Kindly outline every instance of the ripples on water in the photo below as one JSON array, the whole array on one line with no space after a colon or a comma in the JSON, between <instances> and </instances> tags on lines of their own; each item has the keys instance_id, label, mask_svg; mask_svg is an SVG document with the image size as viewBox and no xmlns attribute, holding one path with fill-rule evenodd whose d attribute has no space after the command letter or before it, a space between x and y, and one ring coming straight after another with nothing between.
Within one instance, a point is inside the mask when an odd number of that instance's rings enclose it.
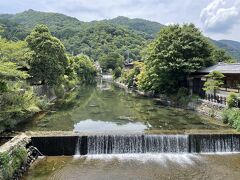
<instances>
[{"instance_id":1,"label":"ripples on water","mask_svg":"<svg viewBox=\"0 0 240 180\"><path fill-rule=\"evenodd\" d=\"M200 180L204 179L209 180L237 180L240 176L239 166L240 162L240 155L238 154L217 155L217 154L212 155L186 154L176 155L178 154L116 154L112 155L89 155L76 158L68 157L48 157L38 162L26 175L23 179L28 180L42 179L51 180L109 180L160 180L170 179L173 180L177 179L188 180Z\"/></svg>"},{"instance_id":2,"label":"ripples on water","mask_svg":"<svg viewBox=\"0 0 240 180\"><path fill-rule=\"evenodd\" d=\"M158 102L148 98L139 97L133 94L129 94L121 89L117 88L108 82L103 82L96 85L83 85L66 95L65 99L59 100L48 114L44 117L36 118L26 124L19 126L18 130L23 131L27 130L34 131L60 131L58 130L85 132L90 133L98 131L104 132L109 131L117 131L123 133L131 131L138 133L146 132L155 133L159 131L178 130L176 131L197 130L214 130L227 129L226 125L224 125L214 120L199 115L193 112L161 106Z\"/></svg>"}]
</instances>

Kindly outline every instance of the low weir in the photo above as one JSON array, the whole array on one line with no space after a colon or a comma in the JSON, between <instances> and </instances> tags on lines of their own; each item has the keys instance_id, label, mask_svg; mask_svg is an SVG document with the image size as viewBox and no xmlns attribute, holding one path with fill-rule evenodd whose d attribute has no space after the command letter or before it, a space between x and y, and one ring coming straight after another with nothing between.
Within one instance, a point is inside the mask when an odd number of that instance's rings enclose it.
<instances>
[{"instance_id":1,"label":"low weir","mask_svg":"<svg viewBox=\"0 0 240 180\"><path fill-rule=\"evenodd\" d=\"M240 152L240 134L193 134L189 135L103 135L81 136L62 136L32 137L32 145L36 147L44 155L52 156L61 155L75 155L98 154L115 154L138 153L211 153L234 152Z\"/></svg>"}]
</instances>

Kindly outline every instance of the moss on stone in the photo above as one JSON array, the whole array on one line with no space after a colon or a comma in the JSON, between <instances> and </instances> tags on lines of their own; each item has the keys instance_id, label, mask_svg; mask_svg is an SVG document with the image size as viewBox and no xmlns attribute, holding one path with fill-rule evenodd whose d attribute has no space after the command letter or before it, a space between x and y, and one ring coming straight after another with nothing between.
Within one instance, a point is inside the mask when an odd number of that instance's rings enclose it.
<instances>
[{"instance_id":1,"label":"moss on stone","mask_svg":"<svg viewBox=\"0 0 240 180\"><path fill-rule=\"evenodd\" d=\"M23 147L16 147L11 153L3 152L5 153L0 153L0 179L11 179L12 175L13 177L14 172L16 172L26 160L27 158L27 150Z\"/></svg>"}]
</instances>

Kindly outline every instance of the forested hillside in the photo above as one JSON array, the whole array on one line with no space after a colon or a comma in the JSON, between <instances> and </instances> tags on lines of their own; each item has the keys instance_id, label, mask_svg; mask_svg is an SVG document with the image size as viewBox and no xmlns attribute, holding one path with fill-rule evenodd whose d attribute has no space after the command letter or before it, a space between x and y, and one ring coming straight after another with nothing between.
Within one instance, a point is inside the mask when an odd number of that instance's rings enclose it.
<instances>
[{"instance_id":1,"label":"forested hillside","mask_svg":"<svg viewBox=\"0 0 240 180\"><path fill-rule=\"evenodd\" d=\"M109 53L113 52L117 52L122 56L126 55L126 51L130 52L130 58L135 59L140 59L140 51L146 43L146 34L138 32L116 24L113 24L107 21L102 21L98 22L96 21L88 23L86 22L84 23L74 18L66 16L61 14L51 13L47 13L30 10L14 15L0 15L0 22L6 30L2 37L13 40L19 39L22 40L27 36L34 26L38 24L46 24L49 28L52 34L61 40L65 46L68 52L75 55L78 54L83 53L89 56L95 60Z\"/></svg>"},{"instance_id":2,"label":"forested hillside","mask_svg":"<svg viewBox=\"0 0 240 180\"><path fill-rule=\"evenodd\" d=\"M224 49L231 55L239 61L240 61L240 42L228 40L220 40L218 41L214 41L215 46L216 45L220 48Z\"/></svg>"},{"instance_id":3,"label":"forested hillside","mask_svg":"<svg viewBox=\"0 0 240 180\"><path fill-rule=\"evenodd\" d=\"M69 53L76 55L82 53L87 55L96 60L110 53L118 53L126 59L129 53L130 59L137 60L141 59L140 52L145 45L154 38L159 31L164 25L159 23L141 19L132 19L121 16L113 19L100 21L86 22L79 21L78 19L61 14L55 13L48 13L30 10L12 15L4 14L0 15L0 25L4 27L5 30L2 36L11 40L23 40L37 24L46 24L49 28L52 34L61 40ZM215 45L227 51L232 56L239 60L240 58L240 51L239 42L223 40L225 41L213 41Z\"/></svg>"},{"instance_id":4,"label":"forested hillside","mask_svg":"<svg viewBox=\"0 0 240 180\"><path fill-rule=\"evenodd\" d=\"M109 22L119 25L121 25L134 30L137 31L145 33L148 35L148 38L154 38L156 35L164 25L161 24L157 22L154 22L142 19L137 18L133 19L127 18L128 17L119 16L119 17L109 20Z\"/></svg>"}]
</instances>

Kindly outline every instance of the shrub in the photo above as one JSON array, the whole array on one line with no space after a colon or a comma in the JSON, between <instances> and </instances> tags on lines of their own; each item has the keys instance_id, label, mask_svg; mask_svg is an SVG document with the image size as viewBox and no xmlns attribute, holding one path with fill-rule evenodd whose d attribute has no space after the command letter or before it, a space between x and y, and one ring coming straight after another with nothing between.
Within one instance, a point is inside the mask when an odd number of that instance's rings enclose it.
<instances>
[{"instance_id":1,"label":"shrub","mask_svg":"<svg viewBox=\"0 0 240 180\"><path fill-rule=\"evenodd\" d=\"M64 96L65 92L64 85L58 85L60 86L55 86L54 90L56 95L58 98L62 98Z\"/></svg>"},{"instance_id":2,"label":"shrub","mask_svg":"<svg viewBox=\"0 0 240 180\"><path fill-rule=\"evenodd\" d=\"M229 108L235 107L239 107L238 106L239 99L237 94L232 92L228 95L227 100L227 104Z\"/></svg>"},{"instance_id":3,"label":"shrub","mask_svg":"<svg viewBox=\"0 0 240 180\"><path fill-rule=\"evenodd\" d=\"M114 69L113 74L114 78L116 79L120 77L121 75L122 70L121 67L116 67L118 68Z\"/></svg>"},{"instance_id":4,"label":"shrub","mask_svg":"<svg viewBox=\"0 0 240 180\"><path fill-rule=\"evenodd\" d=\"M187 88L183 87L179 88L179 89L176 96L177 99L180 104L185 105L190 101L189 92L189 90Z\"/></svg>"},{"instance_id":5,"label":"shrub","mask_svg":"<svg viewBox=\"0 0 240 180\"><path fill-rule=\"evenodd\" d=\"M240 128L240 109L236 108L230 108L225 110L224 109L222 116L224 124L225 123L227 123L238 130L239 132Z\"/></svg>"},{"instance_id":6,"label":"shrub","mask_svg":"<svg viewBox=\"0 0 240 180\"><path fill-rule=\"evenodd\" d=\"M121 78L121 82L122 82L130 87L134 85L134 83L137 83L138 86L138 84L137 79L138 81L138 76L141 72L143 70L144 66L143 62L140 62L136 61L135 60L133 69L123 71Z\"/></svg>"},{"instance_id":7,"label":"shrub","mask_svg":"<svg viewBox=\"0 0 240 180\"><path fill-rule=\"evenodd\" d=\"M0 153L0 179L12 179L14 172L19 169L24 162L26 162L27 156L27 151L26 149L22 147L18 147L11 152L13 153L5 153L7 152Z\"/></svg>"}]
</instances>

